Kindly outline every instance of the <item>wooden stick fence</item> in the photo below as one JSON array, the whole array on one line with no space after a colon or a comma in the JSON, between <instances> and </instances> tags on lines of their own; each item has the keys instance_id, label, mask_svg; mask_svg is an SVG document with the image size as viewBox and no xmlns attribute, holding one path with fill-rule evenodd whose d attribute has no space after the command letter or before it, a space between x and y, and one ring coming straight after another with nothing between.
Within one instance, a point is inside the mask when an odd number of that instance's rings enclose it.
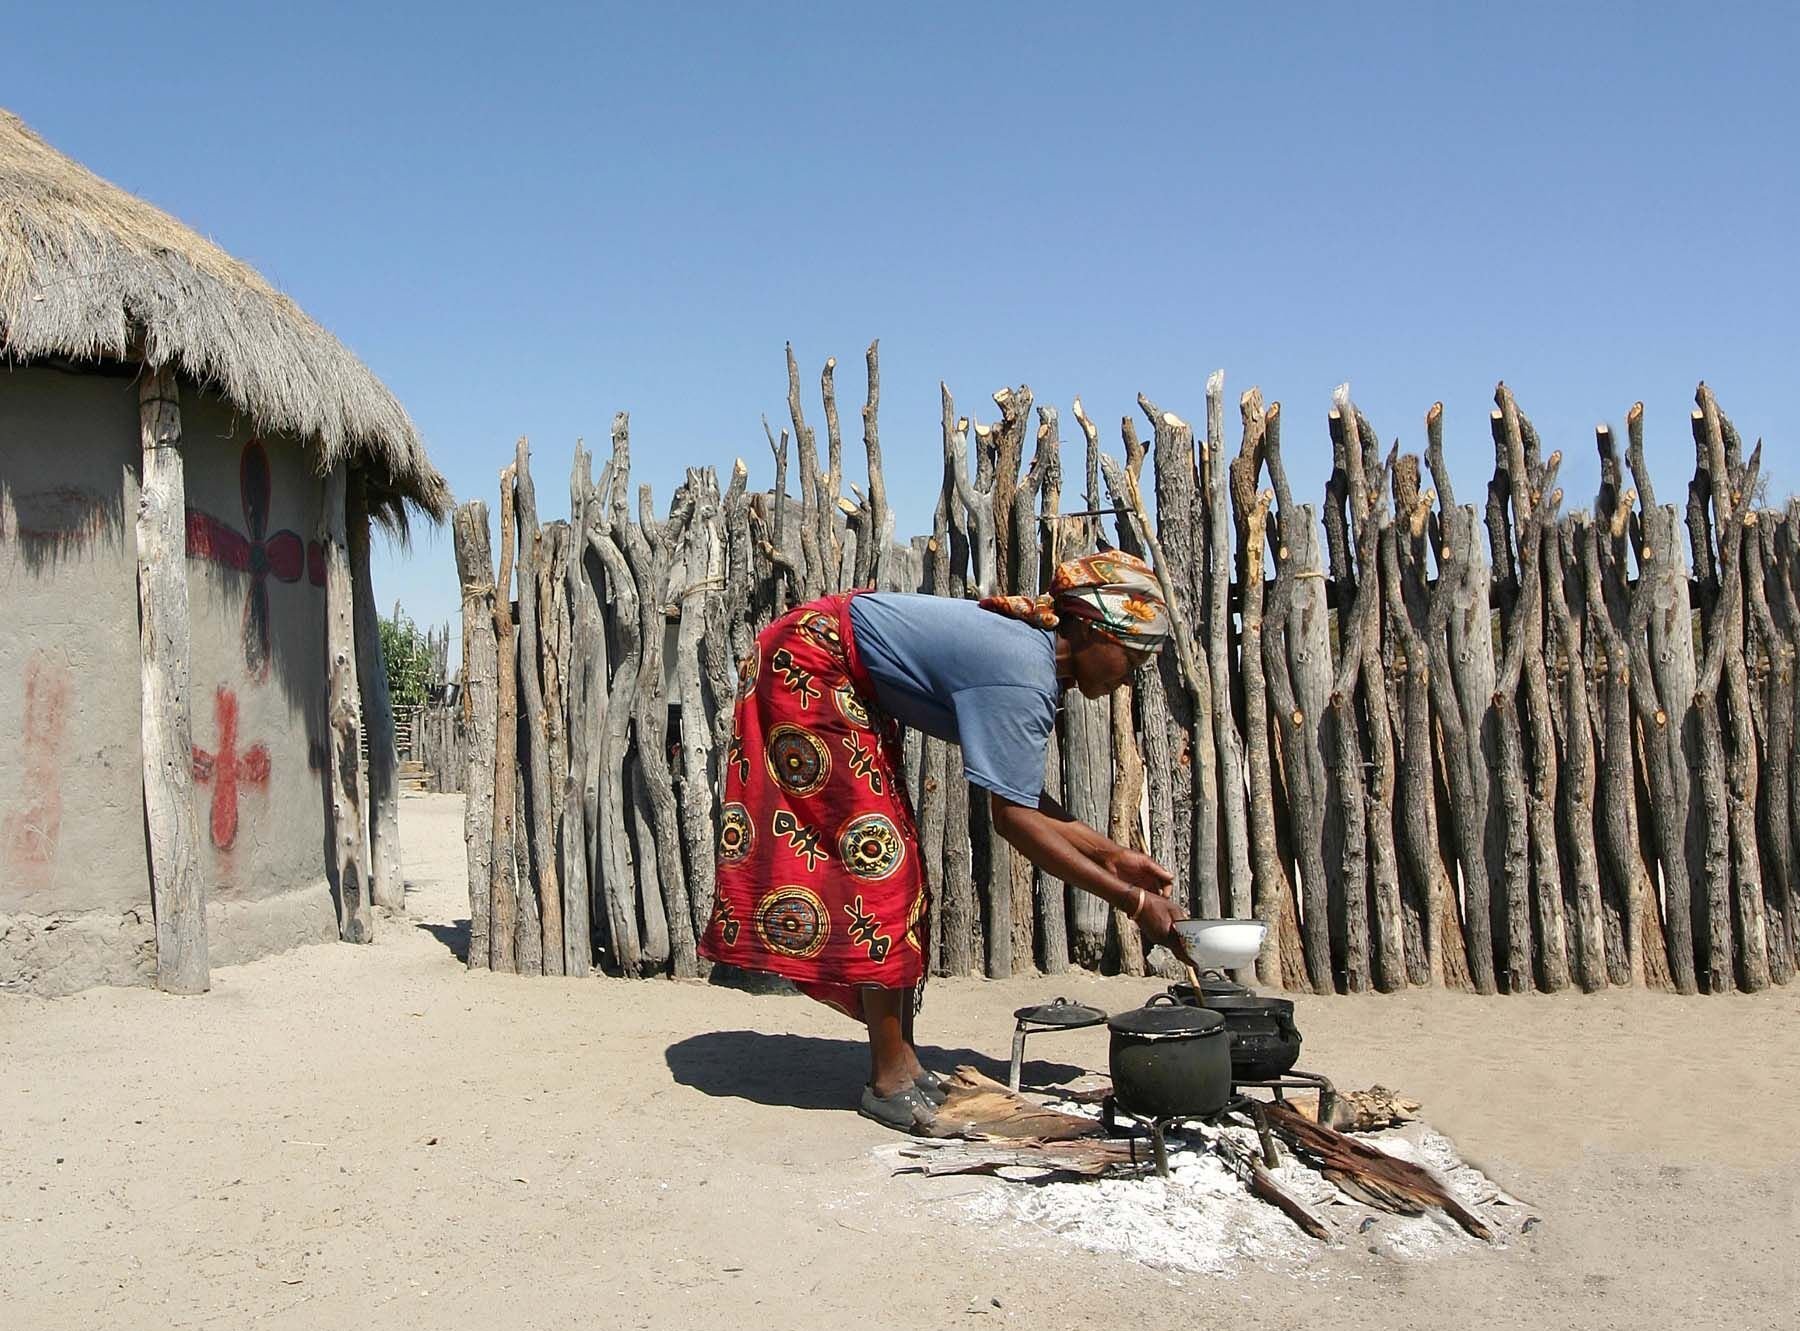
<instances>
[{"instance_id":1,"label":"wooden stick fence","mask_svg":"<svg viewBox=\"0 0 1800 1331\"><path fill-rule=\"evenodd\" d=\"M1081 502L1064 513L1059 413L1022 386L993 394L998 421L974 424L942 390L944 476L931 535L897 544L881 471L878 346L869 347L863 426L868 488L845 487L833 360L821 375L826 458L804 413L798 364L788 351L789 429L769 430L774 488L752 492L741 460L723 489L713 468L691 469L664 514L645 485L632 496L629 421L620 414L599 482L578 444L567 520L540 524L526 442L501 474L498 578L484 503L464 504L455 521L466 664L453 743L466 747L472 966L545 974L695 975L711 901L721 768L728 761L739 668L760 628L804 599L856 586L953 596L1037 591L1060 559L1108 544L1154 557L1177 615L1176 642L1152 670L1107 701L1068 700L1045 782L1076 815L1176 868L1179 902L1194 914L1258 915L1274 924L1256 970L1263 984L1331 993L1442 985L1485 993L1640 985L1688 993L1762 989L1794 974L1800 808L1795 729L1800 643L1800 508L1753 510L1759 463L1702 383L1690 424L1697 457L1684 514L1658 501L1644 460L1642 404L1628 412L1625 458L1608 426L1596 432L1602 479L1592 508L1565 512L1558 465L1504 384L1488 423L1495 461L1482 509L1458 501L1444 459L1442 404L1426 413L1424 457L1384 447L1344 386L1324 421L1335 461L1318 509L1295 500L1282 459L1282 406L1243 394L1236 451L1226 442L1223 374L1207 381L1203 430L1140 396L1150 441L1121 420L1122 460L1107 455L1079 399L1072 410L1086 447ZM1122 918L1013 855L964 781L955 746L913 735L905 751L932 895L931 968L939 975L1100 968L1145 974L1141 940ZM1140 491L1146 462L1155 488L1154 524Z\"/></svg>"}]
</instances>

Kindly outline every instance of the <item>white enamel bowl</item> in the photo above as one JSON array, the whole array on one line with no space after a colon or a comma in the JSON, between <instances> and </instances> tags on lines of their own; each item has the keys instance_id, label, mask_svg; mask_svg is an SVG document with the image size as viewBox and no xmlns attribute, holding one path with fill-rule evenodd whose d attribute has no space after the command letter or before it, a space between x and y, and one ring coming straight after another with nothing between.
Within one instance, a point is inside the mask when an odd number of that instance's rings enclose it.
<instances>
[{"instance_id":1,"label":"white enamel bowl","mask_svg":"<svg viewBox=\"0 0 1800 1331\"><path fill-rule=\"evenodd\" d=\"M1174 927L1186 946L1194 965L1201 969L1234 969L1247 966L1255 961L1267 932L1266 922L1250 919L1188 919L1176 923Z\"/></svg>"}]
</instances>

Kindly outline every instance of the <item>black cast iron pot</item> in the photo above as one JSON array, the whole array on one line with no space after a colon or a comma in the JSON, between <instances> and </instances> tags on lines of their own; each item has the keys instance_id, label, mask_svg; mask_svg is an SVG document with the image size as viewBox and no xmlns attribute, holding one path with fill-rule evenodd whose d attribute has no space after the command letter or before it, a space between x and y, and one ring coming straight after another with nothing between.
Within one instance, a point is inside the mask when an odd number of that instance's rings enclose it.
<instances>
[{"instance_id":1,"label":"black cast iron pot","mask_svg":"<svg viewBox=\"0 0 1800 1331\"><path fill-rule=\"evenodd\" d=\"M1232 1066L1223 1016L1213 1011L1182 1005L1168 994L1156 994L1142 1007L1112 1016L1107 1022L1110 1034L1109 1064L1118 1108L1143 1118L1203 1118L1219 1113L1231 1098Z\"/></svg>"},{"instance_id":2,"label":"black cast iron pot","mask_svg":"<svg viewBox=\"0 0 1800 1331\"><path fill-rule=\"evenodd\" d=\"M1301 1036L1293 1020L1294 1004L1289 1000L1248 993L1239 994L1217 993L1203 996L1203 1007L1222 1016L1229 1037L1231 1070L1235 1081L1256 1081L1277 1078L1291 1070L1300 1056Z\"/></svg>"}]
</instances>

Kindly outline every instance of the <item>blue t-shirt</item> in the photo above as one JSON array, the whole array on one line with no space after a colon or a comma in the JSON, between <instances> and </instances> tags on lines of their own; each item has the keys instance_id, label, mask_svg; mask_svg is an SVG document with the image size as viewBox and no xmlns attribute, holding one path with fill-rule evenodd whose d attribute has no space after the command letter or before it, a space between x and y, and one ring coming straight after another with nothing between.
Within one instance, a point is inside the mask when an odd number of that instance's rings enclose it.
<instances>
[{"instance_id":1,"label":"blue t-shirt","mask_svg":"<svg viewBox=\"0 0 1800 1331\"><path fill-rule=\"evenodd\" d=\"M898 722L942 740L961 744L967 780L1012 802L1036 808L1043 790L1047 751L1061 690L1056 677L1054 635L957 598L883 593L859 595L851 602L850 615L858 653L875 686L878 705Z\"/></svg>"}]
</instances>

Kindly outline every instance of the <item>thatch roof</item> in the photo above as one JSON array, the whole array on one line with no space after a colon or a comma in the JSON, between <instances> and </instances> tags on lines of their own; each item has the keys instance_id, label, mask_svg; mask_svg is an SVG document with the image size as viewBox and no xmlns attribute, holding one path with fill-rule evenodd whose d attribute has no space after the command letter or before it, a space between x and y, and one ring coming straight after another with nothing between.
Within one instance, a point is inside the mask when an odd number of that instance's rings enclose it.
<instances>
[{"instance_id":1,"label":"thatch roof","mask_svg":"<svg viewBox=\"0 0 1800 1331\"><path fill-rule=\"evenodd\" d=\"M373 501L403 522L402 500L439 519L448 511L450 495L403 407L366 366L255 271L167 214L97 176L47 145L15 116L0 109L0 358L120 361L172 366L193 381L215 389L263 429L310 441L326 465L344 458L366 472Z\"/></svg>"}]
</instances>

